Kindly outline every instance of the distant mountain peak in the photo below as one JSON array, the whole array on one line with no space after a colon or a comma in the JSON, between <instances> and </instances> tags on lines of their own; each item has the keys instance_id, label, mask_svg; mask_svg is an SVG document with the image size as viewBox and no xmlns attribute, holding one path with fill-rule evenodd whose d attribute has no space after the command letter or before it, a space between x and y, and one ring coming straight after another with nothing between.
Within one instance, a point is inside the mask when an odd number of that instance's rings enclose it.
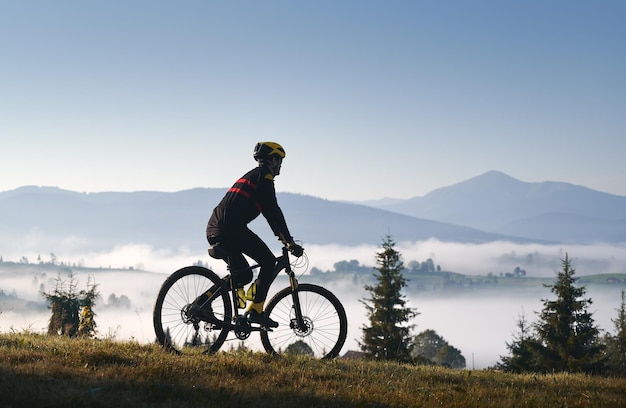
<instances>
[{"instance_id":1,"label":"distant mountain peak","mask_svg":"<svg viewBox=\"0 0 626 408\"><path fill-rule=\"evenodd\" d=\"M513 185L526 184L521 181L502 172L494 170L491 170L487 172L464 181L456 184L457 185L471 184L473 188L480 186L487 186L491 188L495 186L509 185Z\"/></svg>"},{"instance_id":2,"label":"distant mountain peak","mask_svg":"<svg viewBox=\"0 0 626 408\"><path fill-rule=\"evenodd\" d=\"M486 196L493 195L496 191L499 196L519 193L521 189L525 189L528 184L512 177L502 172L492 170L485 173L455 184L434 190L424 197L451 196L463 196L467 197L474 196Z\"/></svg>"},{"instance_id":3,"label":"distant mountain peak","mask_svg":"<svg viewBox=\"0 0 626 408\"><path fill-rule=\"evenodd\" d=\"M503 172L495 170L491 170L484 173L473 178L474 179L488 179L493 181L494 180L501 180L514 181L519 182L519 180Z\"/></svg>"}]
</instances>

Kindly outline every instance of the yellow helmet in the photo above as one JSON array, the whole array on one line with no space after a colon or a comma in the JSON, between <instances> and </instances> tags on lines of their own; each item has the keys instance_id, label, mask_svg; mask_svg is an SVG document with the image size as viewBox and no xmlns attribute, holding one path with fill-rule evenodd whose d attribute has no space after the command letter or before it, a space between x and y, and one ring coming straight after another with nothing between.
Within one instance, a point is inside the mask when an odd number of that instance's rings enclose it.
<instances>
[{"instance_id":1,"label":"yellow helmet","mask_svg":"<svg viewBox=\"0 0 626 408\"><path fill-rule=\"evenodd\" d=\"M279 158L284 159L286 155L284 148L280 144L273 142L258 142L255 147L253 156L255 160L260 161L264 161L264 160L274 156L281 157Z\"/></svg>"}]
</instances>

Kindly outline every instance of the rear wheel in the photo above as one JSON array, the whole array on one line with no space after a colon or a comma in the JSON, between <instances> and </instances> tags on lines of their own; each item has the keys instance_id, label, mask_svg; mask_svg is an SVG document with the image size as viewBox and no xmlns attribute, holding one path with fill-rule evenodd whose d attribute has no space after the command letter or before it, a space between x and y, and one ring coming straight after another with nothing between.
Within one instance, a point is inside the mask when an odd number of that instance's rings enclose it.
<instances>
[{"instance_id":1,"label":"rear wheel","mask_svg":"<svg viewBox=\"0 0 626 408\"><path fill-rule=\"evenodd\" d=\"M269 317L279 323L279 327L260 333L263 346L269 354L287 354L291 353L309 355L315 358L334 358L339 354L345 342L347 334L347 318L344 308L337 298L328 290L320 286L309 284L299 284L297 291L297 298L302 312L303 328L298 324L294 302L294 296L290 288L286 288L277 293L268 303L265 310Z\"/></svg>"},{"instance_id":2,"label":"rear wheel","mask_svg":"<svg viewBox=\"0 0 626 408\"><path fill-rule=\"evenodd\" d=\"M168 277L160 289L153 311L153 322L158 343L169 350L180 352L186 350L196 350L200 347L207 348L209 352L215 352L220 348L228 335L232 312L228 291L221 289L224 281L209 269L197 266L191 266L180 269ZM211 313L200 307L208 297L207 291L217 294L210 304L212 312L212 318L207 318Z\"/></svg>"}]
</instances>

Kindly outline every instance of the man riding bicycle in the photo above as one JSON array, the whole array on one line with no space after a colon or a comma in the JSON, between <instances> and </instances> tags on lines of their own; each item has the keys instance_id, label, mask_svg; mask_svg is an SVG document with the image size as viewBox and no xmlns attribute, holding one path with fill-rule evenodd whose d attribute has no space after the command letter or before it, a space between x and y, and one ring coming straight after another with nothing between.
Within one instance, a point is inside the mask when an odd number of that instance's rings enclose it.
<instances>
[{"instance_id":1,"label":"man riding bicycle","mask_svg":"<svg viewBox=\"0 0 626 408\"><path fill-rule=\"evenodd\" d=\"M252 302L248 308L248 320L268 327L278 327L278 323L269 318L263 310L269 287L275 278L274 269L276 262L275 256L261 238L249 229L247 225L259 215L263 214L275 235L286 245L294 256L299 257L303 254L303 248L295 242L289 231L282 211L277 202L274 184L274 177L279 175L282 162L286 155L282 146L274 142L260 142L255 145L253 157L259 165L236 181L213 211L207 226L206 233L208 241L211 246L209 252L212 257L223 258L218 252L227 253L232 277L239 293L243 293L243 286L252 281L253 274L243 254L247 255L260 265L260 271L257 279L252 288L256 288L256 292L251 291Z\"/></svg>"}]
</instances>

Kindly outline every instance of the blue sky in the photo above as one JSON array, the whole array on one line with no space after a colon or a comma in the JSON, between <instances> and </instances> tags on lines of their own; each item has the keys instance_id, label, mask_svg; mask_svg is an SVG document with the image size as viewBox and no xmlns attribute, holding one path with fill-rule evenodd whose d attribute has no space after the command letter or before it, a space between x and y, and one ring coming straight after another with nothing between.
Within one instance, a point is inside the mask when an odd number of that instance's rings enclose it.
<instances>
[{"instance_id":1,"label":"blue sky","mask_svg":"<svg viewBox=\"0 0 626 408\"><path fill-rule=\"evenodd\" d=\"M197 187L226 187L255 164L251 156L254 144L261 140L278 141L287 149L287 156L276 189L331 199L361 200L387 197L410 198L496 169L526 182L563 181L626 196L626 3L622 1L268 1L170 1L26 1L0 3L0 136L2 140L0 192L26 185L56 186L77 191L176 191Z\"/></svg>"}]
</instances>

